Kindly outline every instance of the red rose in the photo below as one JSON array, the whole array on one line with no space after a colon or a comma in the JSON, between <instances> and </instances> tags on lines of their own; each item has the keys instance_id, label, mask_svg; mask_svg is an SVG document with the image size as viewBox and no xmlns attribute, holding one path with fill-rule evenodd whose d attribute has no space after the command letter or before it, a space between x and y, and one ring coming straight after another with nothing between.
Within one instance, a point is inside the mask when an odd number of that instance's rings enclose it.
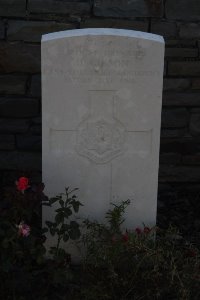
<instances>
[{"instance_id":1,"label":"red rose","mask_svg":"<svg viewBox=\"0 0 200 300\"><path fill-rule=\"evenodd\" d=\"M126 233L122 235L122 239L124 242L128 242L129 238L128 232L126 232Z\"/></svg>"},{"instance_id":2,"label":"red rose","mask_svg":"<svg viewBox=\"0 0 200 300\"><path fill-rule=\"evenodd\" d=\"M197 253L194 249L188 249L186 252L186 256L189 257L194 257L198 254Z\"/></svg>"},{"instance_id":3,"label":"red rose","mask_svg":"<svg viewBox=\"0 0 200 300\"><path fill-rule=\"evenodd\" d=\"M138 226L135 230L135 231L138 235L142 233L142 231Z\"/></svg>"},{"instance_id":4,"label":"red rose","mask_svg":"<svg viewBox=\"0 0 200 300\"><path fill-rule=\"evenodd\" d=\"M18 181L16 183L17 189L20 191L24 192L29 186L29 179L25 177L20 177Z\"/></svg>"},{"instance_id":5,"label":"red rose","mask_svg":"<svg viewBox=\"0 0 200 300\"><path fill-rule=\"evenodd\" d=\"M147 234L152 230L148 227L144 227L143 233L144 232L146 234Z\"/></svg>"}]
</instances>

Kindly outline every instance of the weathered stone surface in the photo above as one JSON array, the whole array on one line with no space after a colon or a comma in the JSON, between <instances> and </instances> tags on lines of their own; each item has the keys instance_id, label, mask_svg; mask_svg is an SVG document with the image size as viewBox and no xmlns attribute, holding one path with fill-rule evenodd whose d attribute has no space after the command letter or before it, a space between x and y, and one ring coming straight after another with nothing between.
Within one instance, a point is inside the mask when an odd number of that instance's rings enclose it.
<instances>
[{"instance_id":1,"label":"weathered stone surface","mask_svg":"<svg viewBox=\"0 0 200 300\"><path fill-rule=\"evenodd\" d=\"M18 42L9 42L11 43L4 42L0 42L0 72L10 73L11 72L20 72L35 73L39 73L41 70L40 51L40 47L39 45L35 45Z\"/></svg>"},{"instance_id":2,"label":"weathered stone surface","mask_svg":"<svg viewBox=\"0 0 200 300\"><path fill-rule=\"evenodd\" d=\"M43 178L49 195L54 195L65 187L68 180L69 186L76 186L80 188L84 205L81 215L101 220L111 201L118 203L119 199L134 198L134 202L130 204L126 220L126 228L133 228L143 222L155 224L156 214L156 206L159 145L162 84L164 56L164 43L161 37L154 35L130 30L102 29L85 29L51 34L44 36L42 41L43 99L43 117L42 121L43 129ZM44 213L44 220L48 214L47 209Z\"/></svg>"},{"instance_id":3,"label":"weathered stone surface","mask_svg":"<svg viewBox=\"0 0 200 300\"><path fill-rule=\"evenodd\" d=\"M176 129L161 129L161 138L172 138L183 137L186 133L186 129L184 128L180 128Z\"/></svg>"},{"instance_id":4,"label":"weathered stone surface","mask_svg":"<svg viewBox=\"0 0 200 300\"><path fill-rule=\"evenodd\" d=\"M179 26L179 34L180 38L190 39L195 38L200 38L200 24L198 23L181 23Z\"/></svg>"},{"instance_id":5,"label":"weathered stone surface","mask_svg":"<svg viewBox=\"0 0 200 300\"><path fill-rule=\"evenodd\" d=\"M0 75L0 94L21 95L25 94L27 76L23 75L16 75L7 74L3 75Z\"/></svg>"},{"instance_id":6,"label":"weathered stone surface","mask_svg":"<svg viewBox=\"0 0 200 300\"><path fill-rule=\"evenodd\" d=\"M166 48L165 52L165 56L168 57L189 57L193 58L198 57L199 51L198 53L198 48Z\"/></svg>"},{"instance_id":7,"label":"weathered stone surface","mask_svg":"<svg viewBox=\"0 0 200 300\"><path fill-rule=\"evenodd\" d=\"M166 106L186 106L190 107L195 106L200 106L200 93L164 93L163 98L163 105Z\"/></svg>"},{"instance_id":8,"label":"weathered stone surface","mask_svg":"<svg viewBox=\"0 0 200 300\"><path fill-rule=\"evenodd\" d=\"M198 114L197 112L196 114L192 114L190 119L190 123L189 127L190 129L190 133L195 136L200 136L200 113Z\"/></svg>"},{"instance_id":9,"label":"weathered stone surface","mask_svg":"<svg viewBox=\"0 0 200 300\"><path fill-rule=\"evenodd\" d=\"M195 20L196 21L200 21L200 4L199 0L166 0L165 9L166 13L166 17L169 19L183 20L187 21L191 21Z\"/></svg>"},{"instance_id":10,"label":"weathered stone surface","mask_svg":"<svg viewBox=\"0 0 200 300\"><path fill-rule=\"evenodd\" d=\"M189 116L188 111L184 108L176 108L174 109L163 109L162 112L162 128L177 128L186 127L188 123L188 120Z\"/></svg>"},{"instance_id":11,"label":"weathered stone surface","mask_svg":"<svg viewBox=\"0 0 200 300\"><path fill-rule=\"evenodd\" d=\"M93 12L94 10L94 15L98 16L109 17L156 17L162 17L163 13L163 0L153 1L137 0L133 1L127 0L120 1L122 0L94 0L94 5Z\"/></svg>"},{"instance_id":12,"label":"weathered stone surface","mask_svg":"<svg viewBox=\"0 0 200 300\"><path fill-rule=\"evenodd\" d=\"M9 119L5 118L7 119L0 119L0 132L3 133L24 133L28 131L30 125L30 121L26 119Z\"/></svg>"},{"instance_id":13,"label":"weathered stone surface","mask_svg":"<svg viewBox=\"0 0 200 300\"><path fill-rule=\"evenodd\" d=\"M41 154L39 153L24 152L12 151L0 151L0 169L3 170L18 170L35 171L33 170L41 171Z\"/></svg>"},{"instance_id":14,"label":"weathered stone surface","mask_svg":"<svg viewBox=\"0 0 200 300\"><path fill-rule=\"evenodd\" d=\"M0 39L4 39L5 37L5 26L3 21L1 19L0 22Z\"/></svg>"},{"instance_id":15,"label":"weathered stone surface","mask_svg":"<svg viewBox=\"0 0 200 300\"><path fill-rule=\"evenodd\" d=\"M41 40L41 35L44 34L53 32L57 31L61 31L76 28L75 24L71 23L63 23L49 22L29 21L14 21L10 20L8 24L7 36L8 40L14 41L16 40L20 40L30 42L40 42Z\"/></svg>"},{"instance_id":16,"label":"weathered stone surface","mask_svg":"<svg viewBox=\"0 0 200 300\"><path fill-rule=\"evenodd\" d=\"M14 150L15 148L15 139L14 135L8 134L10 135L6 134L0 134L0 150Z\"/></svg>"},{"instance_id":17,"label":"weathered stone surface","mask_svg":"<svg viewBox=\"0 0 200 300\"><path fill-rule=\"evenodd\" d=\"M11 16L18 17L16 16L23 17L26 15L26 0L0 0L0 16L4 16L8 17Z\"/></svg>"},{"instance_id":18,"label":"weathered stone surface","mask_svg":"<svg viewBox=\"0 0 200 300\"><path fill-rule=\"evenodd\" d=\"M163 87L164 91L172 91L172 90L176 91L180 91L187 90L191 85L191 81L190 79L182 78L164 78L164 80Z\"/></svg>"},{"instance_id":19,"label":"weathered stone surface","mask_svg":"<svg viewBox=\"0 0 200 300\"><path fill-rule=\"evenodd\" d=\"M136 20L132 20L112 19L104 19L94 18L92 19L87 19L83 21L81 21L80 26L80 28L113 28L130 29L135 30L148 32L148 20L146 19L140 21Z\"/></svg>"},{"instance_id":20,"label":"weathered stone surface","mask_svg":"<svg viewBox=\"0 0 200 300\"><path fill-rule=\"evenodd\" d=\"M33 75L31 79L30 94L31 96L36 97L41 97L41 75L39 74L35 75Z\"/></svg>"},{"instance_id":21,"label":"weathered stone surface","mask_svg":"<svg viewBox=\"0 0 200 300\"><path fill-rule=\"evenodd\" d=\"M192 182L199 182L200 174L200 166L196 166L192 167L188 166L177 166L161 165L159 169L159 176L160 182L183 182L187 183Z\"/></svg>"},{"instance_id":22,"label":"weathered stone surface","mask_svg":"<svg viewBox=\"0 0 200 300\"><path fill-rule=\"evenodd\" d=\"M178 62L173 61L168 63L168 73L169 75L184 76L200 76L200 61L176 61Z\"/></svg>"},{"instance_id":23,"label":"weathered stone surface","mask_svg":"<svg viewBox=\"0 0 200 300\"><path fill-rule=\"evenodd\" d=\"M192 89L195 90L199 90L200 88L200 78L195 78L193 79L192 80Z\"/></svg>"},{"instance_id":24,"label":"weathered stone surface","mask_svg":"<svg viewBox=\"0 0 200 300\"><path fill-rule=\"evenodd\" d=\"M27 98L2 98L4 97L0 98L0 117L5 117L12 118L10 117L19 118L32 117L37 116L37 115L39 112L39 104L37 99Z\"/></svg>"},{"instance_id":25,"label":"weathered stone surface","mask_svg":"<svg viewBox=\"0 0 200 300\"><path fill-rule=\"evenodd\" d=\"M16 139L17 149L21 150L25 150L30 151L28 150L37 151L41 151L41 136L35 135L25 134L27 135L17 135Z\"/></svg>"},{"instance_id":26,"label":"weathered stone surface","mask_svg":"<svg viewBox=\"0 0 200 300\"><path fill-rule=\"evenodd\" d=\"M176 36L177 34L177 26L175 22L162 21L158 20L153 20L151 24L151 32L157 34L164 36L166 38L171 38Z\"/></svg>"},{"instance_id":27,"label":"weathered stone surface","mask_svg":"<svg viewBox=\"0 0 200 300\"><path fill-rule=\"evenodd\" d=\"M88 0L70 0L72 1L64 0L58 0L60 1L54 0L29 0L28 5L28 9L30 13L44 13L61 14L65 14L65 15L69 14L73 15L74 14L79 14L81 15L90 13L91 6L91 2Z\"/></svg>"}]
</instances>

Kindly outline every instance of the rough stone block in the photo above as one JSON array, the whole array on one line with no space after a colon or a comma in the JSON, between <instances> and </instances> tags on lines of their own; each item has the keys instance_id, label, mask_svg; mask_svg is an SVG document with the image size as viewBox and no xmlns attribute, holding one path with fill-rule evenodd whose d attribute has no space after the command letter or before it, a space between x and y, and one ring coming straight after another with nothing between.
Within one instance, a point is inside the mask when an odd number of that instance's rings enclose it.
<instances>
[{"instance_id":1,"label":"rough stone block","mask_svg":"<svg viewBox=\"0 0 200 300\"><path fill-rule=\"evenodd\" d=\"M41 70L40 49L40 45L35 45L18 42L15 42L9 43L2 41L4 42L0 42L0 72L10 73L11 72L20 72L35 73L39 73Z\"/></svg>"},{"instance_id":2,"label":"rough stone block","mask_svg":"<svg viewBox=\"0 0 200 300\"><path fill-rule=\"evenodd\" d=\"M177 26L175 22L161 21L157 20L153 20L151 26L151 32L156 34L164 36L166 38L171 38L176 36L177 34Z\"/></svg>"},{"instance_id":3,"label":"rough stone block","mask_svg":"<svg viewBox=\"0 0 200 300\"><path fill-rule=\"evenodd\" d=\"M42 133L42 129L41 125L35 125L37 124L33 125L32 125L30 129L30 132L37 135L41 135Z\"/></svg>"},{"instance_id":4,"label":"rough stone block","mask_svg":"<svg viewBox=\"0 0 200 300\"><path fill-rule=\"evenodd\" d=\"M176 182L176 183L180 182L187 183L191 182L191 183L195 182L199 182L200 174L200 166L196 167L198 166L190 167L192 166L177 166L161 165L159 169L159 178L160 182Z\"/></svg>"},{"instance_id":5,"label":"rough stone block","mask_svg":"<svg viewBox=\"0 0 200 300\"><path fill-rule=\"evenodd\" d=\"M185 137L184 139L178 138L169 139L165 138L166 139L161 139L161 142L160 153L179 153L182 155L192 155L198 153L200 153L200 140L199 142L195 136L195 138L190 136L191 137Z\"/></svg>"},{"instance_id":6,"label":"rough stone block","mask_svg":"<svg viewBox=\"0 0 200 300\"><path fill-rule=\"evenodd\" d=\"M39 112L39 105L38 100L30 98L0 98L0 117L8 117L13 118L11 117L18 118L33 117L37 115Z\"/></svg>"},{"instance_id":7,"label":"rough stone block","mask_svg":"<svg viewBox=\"0 0 200 300\"><path fill-rule=\"evenodd\" d=\"M8 134L10 135L6 134L0 134L0 150L14 150L15 148L15 139L14 135Z\"/></svg>"},{"instance_id":8,"label":"rough stone block","mask_svg":"<svg viewBox=\"0 0 200 300\"><path fill-rule=\"evenodd\" d=\"M35 75L33 75L31 79L30 94L31 96L36 97L41 97L41 75L39 74Z\"/></svg>"},{"instance_id":9,"label":"rough stone block","mask_svg":"<svg viewBox=\"0 0 200 300\"><path fill-rule=\"evenodd\" d=\"M38 170L36 171L41 171L41 155L42 154L38 153L11 151L0 151L0 169L3 170L20 170L33 171Z\"/></svg>"},{"instance_id":10,"label":"rough stone block","mask_svg":"<svg viewBox=\"0 0 200 300\"><path fill-rule=\"evenodd\" d=\"M190 123L189 127L190 129L190 133L194 136L200 136L200 113L195 113L197 114L192 114L190 119Z\"/></svg>"},{"instance_id":11,"label":"rough stone block","mask_svg":"<svg viewBox=\"0 0 200 300\"><path fill-rule=\"evenodd\" d=\"M66 14L64 15L73 14L78 14L82 15L91 13L90 12L91 6L91 2L88 0L81 0L83 1L75 0L71 1L61 0L29 0L28 5L28 11L31 13L43 13L62 14Z\"/></svg>"},{"instance_id":12,"label":"rough stone block","mask_svg":"<svg viewBox=\"0 0 200 300\"><path fill-rule=\"evenodd\" d=\"M164 82L163 87L164 91L172 91L170 90L180 91L187 90L190 86L191 84L190 79L182 78L164 78Z\"/></svg>"},{"instance_id":13,"label":"rough stone block","mask_svg":"<svg viewBox=\"0 0 200 300\"><path fill-rule=\"evenodd\" d=\"M198 48L166 48L165 53L165 57L189 57L193 58L198 57L199 52L198 54Z\"/></svg>"},{"instance_id":14,"label":"rough stone block","mask_svg":"<svg viewBox=\"0 0 200 300\"><path fill-rule=\"evenodd\" d=\"M91 19L87 19L83 21L81 21L80 26L80 28L113 28L130 29L134 30L147 32L148 30L148 20L146 19L140 21L136 20L132 20L112 19L104 19L95 18Z\"/></svg>"},{"instance_id":15,"label":"rough stone block","mask_svg":"<svg viewBox=\"0 0 200 300\"><path fill-rule=\"evenodd\" d=\"M200 88L200 78L194 78L192 81L192 89L195 90L199 90Z\"/></svg>"},{"instance_id":16,"label":"rough stone block","mask_svg":"<svg viewBox=\"0 0 200 300\"><path fill-rule=\"evenodd\" d=\"M194 39L167 39L166 42L166 47L196 47L196 40Z\"/></svg>"},{"instance_id":17,"label":"rough stone block","mask_svg":"<svg viewBox=\"0 0 200 300\"><path fill-rule=\"evenodd\" d=\"M25 94L27 76L23 75L14 75L7 74L3 75L0 75L0 94L21 95Z\"/></svg>"},{"instance_id":18,"label":"rough stone block","mask_svg":"<svg viewBox=\"0 0 200 300\"><path fill-rule=\"evenodd\" d=\"M4 22L0 20L0 39L4 39L5 37L5 27Z\"/></svg>"},{"instance_id":19,"label":"rough stone block","mask_svg":"<svg viewBox=\"0 0 200 300\"><path fill-rule=\"evenodd\" d=\"M186 106L190 107L195 106L200 106L200 93L164 93L163 98L163 105L166 106Z\"/></svg>"},{"instance_id":20,"label":"rough stone block","mask_svg":"<svg viewBox=\"0 0 200 300\"><path fill-rule=\"evenodd\" d=\"M168 67L168 74L174 76L200 76L200 61L172 61L174 62L169 62Z\"/></svg>"},{"instance_id":21,"label":"rough stone block","mask_svg":"<svg viewBox=\"0 0 200 300\"><path fill-rule=\"evenodd\" d=\"M160 155L160 159L159 160L160 164L164 164L173 165L180 164L181 160L181 155L177 153L165 153Z\"/></svg>"},{"instance_id":22,"label":"rough stone block","mask_svg":"<svg viewBox=\"0 0 200 300\"><path fill-rule=\"evenodd\" d=\"M177 128L186 127L188 122L188 116L189 118L188 111L184 108L177 108L173 109L163 109L162 114L162 124L161 122L162 128Z\"/></svg>"},{"instance_id":23,"label":"rough stone block","mask_svg":"<svg viewBox=\"0 0 200 300\"><path fill-rule=\"evenodd\" d=\"M161 132L161 138L172 138L183 137L185 135L186 131L186 129L184 128L180 128L176 129L162 129Z\"/></svg>"},{"instance_id":24,"label":"rough stone block","mask_svg":"<svg viewBox=\"0 0 200 300\"><path fill-rule=\"evenodd\" d=\"M198 23L181 23L179 26L179 34L180 38L190 39L195 38L200 38L200 24Z\"/></svg>"},{"instance_id":25,"label":"rough stone block","mask_svg":"<svg viewBox=\"0 0 200 300\"><path fill-rule=\"evenodd\" d=\"M191 114L195 113L196 115L196 113L200 114L200 108L191 108L190 111Z\"/></svg>"},{"instance_id":26,"label":"rough stone block","mask_svg":"<svg viewBox=\"0 0 200 300\"><path fill-rule=\"evenodd\" d=\"M15 40L20 40L30 42L40 42L41 40L41 35L44 34L52 32L67 30L76 28L75 24L71 23L65 23L47 22L27 21L9 21L8 25L7 36L8 40L14 41Z\"/></svg>"},{"instance_id":27,"label":"rough stone block","mask_svg":"<svg viewBox=\"0 0 200 300\"><path fill-rule=\"evenodd\" d=\"M16 140L17 145L17 149L21 150L25 150L30 151L30 150L35 151L41 151L41 136L35 135L25 134L27 135L17 135Z\"/></svg>"},{"instance_id":28,"label":"rough stone block","mask_svg":"<svg viewBox=\"0 0 200 300\"><path fill-rule=\"evenodd\" d=\"M26 119L9 119L5 118L7 119L0 119L0 132L3 133L24 133L28 131L30 125L30 121Z\"/></svg>"},{"instance_id":29,"label":"rough stone block","mask_svg":"<svg viewBox=\"0 0 200 300\"><path fill-rule=\"evenodd\" d=\"M94 15L98 16L109 17L127 17L125 18L132 17L162 17L163 13L163 1L161 0L152 0L148 1L142 0L137 0L133 1L127 0L120 1L122 0L94 0L94 5L93 12L94 10Z\"/></svg>"},{"instance_id":30,"label":"rough stone block","mask_svg":"<svg viewBox=\"0 0 200 300\"><path fill-rule=\"evenodd\" d=\"M199 0L166 0L165 9L166 13L166 17L169 19L183 20L188 21L194 21L192 20L199 21L200 19L200 4Z\"/></svg>"},{"instance_id":31,"label":"rough stone block","mask_svg":"<svg viewBox=\"0 0 200 300\"><path fill-rule=\"evenodd\" d=\"M198 154L188 155L182 156L182 161L184 165L200 165L200 153L196 153Z\"/></svg>"},{"instance_id":32,"label":"rough stone block","mask_svg":"<svg viewBox=\"0 0 200 300\"><path fill-rule=\"evenodd\" d=\"M42 117L40 116L38 116L32 119L33 123L33 124L40 125L42 124Z\"/></svg>"},{"instance_id":33,"label":"rough stone block","mask_svg":"<svg viewBox=\"0 0 200 300\"><path fill-rule=\"evenodd\" d=\"M17 17L24 17L26 14L26 0L0 0L0 16L4 16L8 17L12 16Z\"/></svg>"}]
</instances>

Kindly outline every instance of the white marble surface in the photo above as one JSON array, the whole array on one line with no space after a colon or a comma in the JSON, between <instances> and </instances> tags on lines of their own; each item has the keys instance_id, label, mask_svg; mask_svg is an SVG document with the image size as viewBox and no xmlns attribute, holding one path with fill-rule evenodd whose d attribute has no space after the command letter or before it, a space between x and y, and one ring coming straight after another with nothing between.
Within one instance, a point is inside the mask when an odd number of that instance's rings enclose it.
<instances>
[{"instance_id":1,"label":"white marble surface","mask_svg":"<svg viewBox=\"0 0 200 300\"><path fill-rule=\"evenodd\" d=\"M51 196L63 191L66 186L79 187L79 198L84 205L79 215L102 221L104 214L108 209L110 202L118 203L122 200L131 199L131 204L127 210L125 226L129 228L140 226L144 223L148 226L153 226L156 222L158 176L161 111L164 50L164 43L162 37L146 33L117 29L85 29L81 30L72 30L44 35L42 41L42 101L43 151L43 180L46 186L46 193ZM44 210L44 219L49 217L49 210Z\"/></svg>"}]
</instances>

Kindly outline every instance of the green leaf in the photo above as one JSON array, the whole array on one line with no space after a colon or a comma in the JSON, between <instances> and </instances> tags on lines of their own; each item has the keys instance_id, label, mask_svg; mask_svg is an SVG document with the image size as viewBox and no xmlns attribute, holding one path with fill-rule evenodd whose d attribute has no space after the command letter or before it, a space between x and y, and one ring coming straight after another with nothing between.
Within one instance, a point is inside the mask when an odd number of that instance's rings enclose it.
<instances>
[{"instance_id":1,"label":"green leaf","mask_svg":"<svg viewBox=\"0 0 200 300\"><path fill-rule=\"evenodd\" d=\"M63 211L63 208L59 208L54 211L58 213Z\"/></svg>"},{"instance_id":2,"label":"green leaf","mask_svg":"<svg viewBox=\"0 0 200 300\"><path fill-rule=\"evenodd\" d=\"M66 242L69 240L69 235L67 234L66 233L63 237L63 241Z\"/></svg>"},{"instance_id":3,"label":"green leaf","mask_svg":"<svg viewBox=\"0 0 200 300\"><path fill-rule=\"evenodd\" d=\"M69 232L69 235L72 240L75 240L79 238L80 237L80 233L79 226L75 221L72 221L70 222L71 228Z\"/></svg>"},{"instance_id":4,"label":"green leaf","mask_svg":"<svg viewBox=\"0 0 200 300\"><path fill-rule=\"evenodd\" d=\"M50 228L50 233L53 237L55 235L56 231L56 229L54 228Z\"/></svg>"},{"instance_id":5,"label":"green leaf","mask_svg":"<svg viewBox=\"0 0 200 300\"><path fill-rule=\"evenodd\" d=\"M65 218L68 218L71 214L72 216L72 210L69 208L65 208L64 211Z\"/></svg>"},{"instance_id":6,"label":"green leaf","mask_svg":"<svg viewBox=\"0 0 200 300\"><path fill-rule=\"evenodd\" d=\"M49 228L55 225L54 224L54 223L50 221L46 221L45 223Z\"/></svg>"},{"instance_id":7,"label":"green leaf","mask_svg":"<svg viewBox=\"0 0 200 300\"><path fill-rule=\"evenodd\" d=\"M73 228L79 228L79 224L75 221L70 221L70 227Z\"/></svg>"},{"instance_id":8,"label":"green leaf","mask_svg":"<svg viewBox=\"0 0 200 300\"><path fill-rule=\"evenodd\" d=\"M61 198L61 200L59 200L59 203L63 209L64 205L64 202Z\"/></svg>"},{"instance_id":9,"label":"green leaf","mask_svg":"<svg viewBox=\"0 0 200 300\"><path fill-rule=\"evenodd\" d=\"M48 228L42 228L42 229L41 233L44 234L48 232ZM46 222L48 222L47 220Z\"/></svg>"},{"instance_id":10,"label":"green leaf","mask_svg":"<svg viewBox=\"0 0 200 300\"><path fill-rule=\"evenodd\" d=\"M61 198L57 196L56 197L50 198L49 202L51 203L49 204L54 204L56 202Z\"/></svg>"},{"instance_id":11,"label":"green leaf","mask_svg":"<svg viewBox=\"0 0 200 300\"><path fill-rule=\"evenodd\" d=\"M79 211L79 207L82 206L83 206L79 201L73 200L71 203L75 212L77 213Z\"/></svg>"},{"instance_id":12,"label":"green leaf","mask_svg":"<svg viewBox=\"0 0 200 300\"><path fill-rule=\"evenodd\" d=\"M60 213L58 213L55 217L56 224L58 225L63 222L64 222L64 215L61 211Z\"/></svg>"}]
</instances>

